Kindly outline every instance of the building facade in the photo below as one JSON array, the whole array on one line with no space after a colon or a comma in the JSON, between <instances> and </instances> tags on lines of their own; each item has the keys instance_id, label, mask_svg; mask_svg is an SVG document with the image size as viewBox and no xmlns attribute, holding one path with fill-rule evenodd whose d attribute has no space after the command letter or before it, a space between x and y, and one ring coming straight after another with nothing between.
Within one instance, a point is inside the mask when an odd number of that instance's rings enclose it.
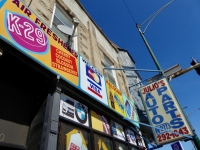
<instances>
[{"instance_id":1,"label":"building facade","mask_svg":"<svg viewBox=\"0 0 200 150\"><path fill-rule=\"evenodd\" d=\"M105 67L114 68L121 68L120 61L118 55L119 51L109 40L89 15L78 0L21 0L3 1L0 2L0 15L4 23L0 26L1 30L0 39L0 66L1 70L0 81L0 148L8 149L49 150L73 150L100 150L104 149L113 150L125 150L146 149L142 137L139 132L139 124L130 122L133 120L138 121L137 112L135 108L134 102L129 91L126 75L123 71L108 70L104 69Z\"/></svg>"},{"instance_id":2,"label":"building facade","mask_svg":"<svg viewBox=\"0 0 200 150\"><path fill-rule=\"evenodd\" d=\"M129 87L128 87L132 97L133 98L136 105L136 107L138 114L140 122L147 124L149 124L149 122L147 116L146 111L143 104L141 97L139 93L139 89L143 86L142 84L142 80L140 76L137 71L129 70L124 70L128 84ZM134 59L132 57L127 50L122 49L118 47L119 51L119 59L120 59L122 64L121 64L124 68L129 67L127 68L137 69L135 63ZM142 125L141 126L141 131L143 136L151 142L153 143L154 142L154 138L152 133L152 129L149 127Z\"/></svg>"}]
</instances>

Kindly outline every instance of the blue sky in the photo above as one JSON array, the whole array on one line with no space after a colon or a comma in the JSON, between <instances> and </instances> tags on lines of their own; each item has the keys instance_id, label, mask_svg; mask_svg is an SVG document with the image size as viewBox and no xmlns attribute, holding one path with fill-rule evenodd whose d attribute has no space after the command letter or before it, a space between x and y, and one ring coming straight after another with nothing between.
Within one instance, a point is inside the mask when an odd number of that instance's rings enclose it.
<instances>
[{"instance_id":1,"label":"blue sky","mask_svg":"<svg viewBox=\"0 0 200 150\"><path fill-rule=\"evenodd\" d=\"M145 36L155 55L163 70L165 70L177 64L181 65L182 69L189 68L192 56L200 61L200 0L176 0L160 13L153 21L147 29L145 33ZM156 11L169 2L170 0L80 0L80 1L90 15L103 31L108 38L120 47L128 50L135 61L138 69L157 69L148 52L138 32L134 22L125 5L124 2L125 1L129 8L135 20L139 25ZM190 113L189 118L198 135L200 136L200 111L196 111L190 115L192 111L200 108L200 94L199 90L200 82L200 76L193 70L169 82L182 107L188 107L185 111L186 115ZM185 150L192 150L193 148L191 142L181 142ZM155 73L141 73L142 78L145 79L155 75ZM169 145L165 145L161 150L167 150L171 149Z\"/></svg>"}]
</instances>

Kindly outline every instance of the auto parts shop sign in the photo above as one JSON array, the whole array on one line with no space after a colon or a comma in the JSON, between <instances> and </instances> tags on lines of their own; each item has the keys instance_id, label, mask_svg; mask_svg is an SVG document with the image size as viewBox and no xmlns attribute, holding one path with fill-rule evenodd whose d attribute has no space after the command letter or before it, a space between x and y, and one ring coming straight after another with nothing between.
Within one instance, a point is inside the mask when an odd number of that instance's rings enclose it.
<instances>
[{"instance_id":1,"label":"auto parts shop sign","mask_svg":"<svg viewBox=\"0 0 200 150\"><path fill-rule=\"evenodd\" d=\"M159 128L164 130L155 129L153 129L153 133L155 138L158 145L162 145L168 143L184 138L183 136L169 132L165 131L165 130L169 130L173 132L177 132L180 134L188 135L189 136L193 135L193 134L189 125L172 91L169 85L167 80L164 78L160 80L159 80L141 88L140 91L148 116L150 122L152 126Z\"/></svg>"}]
</instances>

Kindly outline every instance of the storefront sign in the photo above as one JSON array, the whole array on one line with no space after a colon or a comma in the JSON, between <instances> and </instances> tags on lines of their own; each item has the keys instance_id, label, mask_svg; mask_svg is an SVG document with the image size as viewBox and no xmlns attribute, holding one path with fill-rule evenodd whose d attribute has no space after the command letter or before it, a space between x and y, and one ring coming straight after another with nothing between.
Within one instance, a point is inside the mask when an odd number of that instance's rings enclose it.
<instances>
[{"instance_id":1,"label":"storefront sign","mask_svg":"<svg viewBox=\"0 0 200 150\"><path fill-rule=\"evenodd\" d=\"M107 80L106 79L106 84L108 99L109 104L110 108L114 110L123 116L126 117L126 113L123 100L122 98L122 94L112 83Z\"/></svg>"},{"instance_id":2,"label":"storefront sign","mask_svg":"<svg viewBox=\"0 0 200 150\"><path fill-rule=\"evenodd\" d=\"M66 150L88 150L86 142L86 139L85 141L83 134L82 136L82 132L76 129L73 129L73 130L66 134Z\"/></svg>"},{"instance_id":3,"label":"storefront sign","mask_svg":"<svg viewBox=\"0 0 200 150\"><path fill-rule=\"evenodd\" d=\"M134 102L129 99L126 95L122 94L123 99L126 112L126 117L131 120L135 121L137 121L132 123L134 124L139 128L140 127L138 122L139 122L138 115L138 114L135 108Z\"/></svg>"},{"instance_id":4,"label":"storefront sign","mask_svg":"<svg viewBox=\"0 0 200 150\"><path fill-rule=\"evenodd\" d=\"M110 126L108 121L106 117L94 111L91 111L91 118L92 124L92 128L105 133L110 135Z\"/></svg>"},{"instance_id":5,"label":"storefront sign","mask_svg":"<svg viewBox=\"0 0 200 150\"><path fill-rule=\"evenodd\" d=\"M184 137L177 134L169 133L171 132L166 132L165 130L169 130L173 132L177 132L181 134L189 135L193 134L189 125L172 91L169 85L167 80L164 78L162 79L157 81L141 88L140 93L144 102L145 106L151 125L158 128L163 129L163 130L155 129L153 130L156 141L158 145L160 145L172 142L184 138Z\"/></svg>"},{"instance_id":6,"label":"storefront sign","mask_svg":"<svg viewBox=\"0 0 200 150\"><path fill-rule=\"evenodd\" d=\"M4 21L0 25L1 32L0 37L1 38L15 47L20 51L37 62L38 63L57 75L59 75L65 80L77 86L78 86L78 54L73 50L61 39L39 18L28 8L19 0L10 0L4 1L0 1L0 18Z\"/></svg>"},{"instance_id":7,"label":"storefront sign","mask_svg":"<svg viewBox=\"0 0 200 150\"><path fill-rule=\"evenodd\" d=\"M119 123L117 123L113 121L111 121L112 129L113 136L124 141L126 140L125 134L124 133L123 126L118 124Z\"/></svg>"},{"instance_id":8,"label":"storefront sign","mask_svg":"<svg viewBox=\"0 0 200 150\"><path fill-rule=\"evenodd\" d=\"M108 105L106 90L105 83L105 79L103 75L95 68L85 59L81 56L80 57L80 73L81 71L80 78L80 85L81 89L93 97L98 100L102 103L106 105Z\"/></svg>"},{"instance_id":9,"label":"storefront sign","mask_svg":"<svg viewBox=\"0 0 200 150\"><path fill-rule=\"evenodd\" d=\"M136 137L133 131L129 130L127 130L127 134L128 142L132 144L137 146Z\"/></svg>"},{"instance_id":10,"label":"storefront sign","mask_svg":"<svg viewBox=\"0 0 200 150\"><path fill-rule=\"evenodd\" d=\"M89 126L88 119L88 108L84 105L80 103L77 101L70 99L66 99L65 101L61 100L60 103L60 116L62 116L63 117L71 120L86 126Z\"/></svg>"}]
</instances>

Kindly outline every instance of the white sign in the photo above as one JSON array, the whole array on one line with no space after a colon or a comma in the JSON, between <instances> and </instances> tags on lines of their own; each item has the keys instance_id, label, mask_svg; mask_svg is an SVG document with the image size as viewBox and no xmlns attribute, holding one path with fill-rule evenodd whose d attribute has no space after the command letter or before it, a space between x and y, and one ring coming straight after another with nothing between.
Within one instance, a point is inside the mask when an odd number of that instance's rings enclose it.
<instances>
[{"instance_id":1,"label":"white sign","mask_svg":"<svg viewBox=\"0 0 200 150\"><path fill-rule=\"evenodd\" d=\"M124 141L126 140L123 128L123 126L118 124L119 123L117 123L113 121L111 121L112 129L113 136Z\"/></svg>"},{"instance_id":2,"label":"white sign","mask_svg":"<svg viewBox=\"0 0 200 150\"><path fill-rule=\"evenodd\" d=\"M160 80L159 80L143 87L140 89L140 93L146 109L148 116L150 122L152 126L159 128L164 130L155 129L153 131L156 141L157 144L160 145L176 141L186 137L184 137L180 135L167 132L165 130L169 130L173 132L177 132L181 134L189 135L193 135L193 134L189 125L172 91L169 85L167 80L165 78Z\"/></svg>"},{"instance_id":3,"label":"white sign","mask_svg":"<svg viewBox=\"0 0 200 150\"><path fill-rule=\"evenodd\" d=\"M132 144L137 145L136 141L136 137L133 131L129 130L127 130L127 134L128 142Z\"/></svg>"},{"instance_id":4,"label":"white sign","mask_svg":"<svg viewBox=\"0 0 200 150\"><path fill-rule=\"evenodd\" d=\"M86 126L89 126L88 119L88 108L84 105L80 103L77 101L70 99L66 99L65 101L61 100L60 103L60 116L62 116L63 117L71 120Z\"/></svg>"},{"instance_id":5,"label":"white sign","mask_svg":"<svg viewBox=\"0 0 200 150\"><path fill-rule=\"evenodd\" d=\"M96 69L85 59L81 56L80 57L80 85L81 89L98 100L106 105L108 105L107 95L106 92L105 79L103 75Z\"/></svg>"}]
</instances>

